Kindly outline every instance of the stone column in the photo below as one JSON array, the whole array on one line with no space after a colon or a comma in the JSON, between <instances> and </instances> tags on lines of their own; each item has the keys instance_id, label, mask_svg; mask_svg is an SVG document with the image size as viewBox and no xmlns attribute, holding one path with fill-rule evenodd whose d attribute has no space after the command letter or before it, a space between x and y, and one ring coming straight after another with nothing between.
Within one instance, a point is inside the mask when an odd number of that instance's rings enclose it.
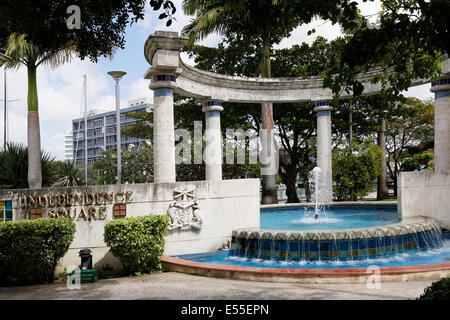
<instances>
[{"instance_id":1,"label":"stone column","mask_svg":"<svg viewBox=\"0 0 450 320\"><path fill-rule=\"evenodd\" d=\"M317 113L317 166L321 169L320 176L320 183L321 187L319 196L320 202L332 202L332 158L331 135L331 108L328 101L321 101L316 103L314 109Z\"/></svg>"},{"instance_id":2,"label":"stone column","mask_svg":"<svg viewBox=\"0 0 450 320\"><path fill-rule=\"evenodd\" d=\"M430 90L435 93L434 113L434 156L435 172L450 172L450 78L442 79L435 82L432 82Z\"/></svg>"},{"instance_id":3,"label":"stone column","mask_svg":"<svg viewBox=\"0 0 450 320\"><path fill-rule=\"evenodd\" d=\"M205 138L206 146L205 150L206 180L211 181L218 181L222 180L222 165L223 149L221 129L220 118L220 112L223 111L222 103L218 101L209 101L203 103L202 111L205 112L206 122Z\"/></svg>"},{"instance_id":4,"label":"stone column","mask_svg":"<svg viewBox=\"0 0 450 320\"><path fill-rule=\"evenodd\" d=\"M154 75L151 80L150 89L154 90L153 130L154 134L154 150L153 154L154 160L154 182L159 183L176 182L175 159L175 143L174 122L173 99L173 89L175 86L176 77L173 75Z\"/></svg>"},{"instance_id":5,"label":"stone column","mask_svg":"<svg viewBox=\"0 0 450 320\"><path fill-rule=\"evenodd\" d=\"M180 67L180 59L179 54L181 49L189 38L179 37L177 32L161 31L157 31L152 35L150 35L145 44L144 50L145 58L152 65L145 73L145 79L151 79L150 89L154 90L154 108L153 113L154 121L153 125L154 135L154 183L170 183L176 181L175 160L175 143L174 122L173 99L173 90L176 89L176 78L182 71Z\"/></svg>"}]
</instances>

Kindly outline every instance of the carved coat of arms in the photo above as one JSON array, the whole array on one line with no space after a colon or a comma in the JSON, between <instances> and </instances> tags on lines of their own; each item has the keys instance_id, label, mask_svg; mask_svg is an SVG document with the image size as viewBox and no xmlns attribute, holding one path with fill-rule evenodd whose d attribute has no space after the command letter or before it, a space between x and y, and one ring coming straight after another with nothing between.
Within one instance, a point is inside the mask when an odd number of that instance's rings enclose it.
<instances>
[{"instance_id":1,"label":"carved coat of arms","mask_svg":"<svg viewBox=\"0 0 450 320\"><path fill-rule=\"evenodd\" d=\"M193 190L184 191L178 190L174 190L174 200L170 204L168 209L168 213L170 220L168 229L171 230L178 229L183 230L187 230L192 228L198 230L202 228L202 220L200 217L200 210L198 202L194 198Z\"/></svg>"}]
</instances>

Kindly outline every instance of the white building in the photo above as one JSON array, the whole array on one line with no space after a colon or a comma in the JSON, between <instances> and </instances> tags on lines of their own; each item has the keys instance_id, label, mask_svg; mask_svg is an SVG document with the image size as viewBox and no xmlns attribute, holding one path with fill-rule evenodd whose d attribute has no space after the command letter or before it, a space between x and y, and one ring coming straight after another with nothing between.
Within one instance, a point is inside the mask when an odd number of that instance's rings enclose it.
<instances>
[{"instance_id":1,"label":"white building","mask_svg":"<svg viewBox=\"0 0 450 320\"><path fill-rule=\"evenodd\" d=\"M65 131L64 136L64 160L73 160L73 132L71 131Z\"/></svg>"},{"instance_id":2,"label":"white building","mask_svg":"<svg viewBox=\"0 0 450 320\"><path fill-rule=\"evenodd\" d=\"M88 167L103 157L103 151L112 150L116 148L116 129L117 125L116 118L116 111L90 110L87 114L87 118L82 113L82 118L72 120L73 137L72 150L72 156L79 164L83 165L87 157ZM120 110L121 115L119 122L122 130L129 125L137 123L137 119L127 117L126 112L152 112L153 106L150 102L152 100L145 98L130 100L127 107ZM123 150L127 150L131 144L138 146L145 139L121 136L121 146ZM86 146L85 133L87 134L87 154L86 151ZM87 130L85 131L85 121L87 124Z\"/></svg>"}]
</instances>

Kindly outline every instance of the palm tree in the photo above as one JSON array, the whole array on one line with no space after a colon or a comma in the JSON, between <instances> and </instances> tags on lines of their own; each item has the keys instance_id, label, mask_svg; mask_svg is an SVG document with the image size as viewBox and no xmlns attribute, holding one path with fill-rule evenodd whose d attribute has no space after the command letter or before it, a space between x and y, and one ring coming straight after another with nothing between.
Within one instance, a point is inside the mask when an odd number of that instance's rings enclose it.
<instances>
[{"instance_id":1,"label":"palm tree","mask_svg":"<svg viewBox=\"0 0 450 320\"><path fill-rule=\"evenodd\" d=\"M235 0L219 0L213 1L191 0L183 0L183 9L186 14L195 16L188 25L183 28L182 34L189 37L190 45L197 39L202 39L212 33L226 34L233 33L259 40L262 46L261 59L256 73L264 78L271 78L271 45L280 41L290 33L301 21L293 6L286 1L268 0L249 0L245 1ZM262 204L278 203L276 187L276 173L279 168L272 168L273 174L262 174ZM272 130L274 126L273 115L273 107L271 102L262 102L261 107L263 133L267 138L268 142L273 141ZM274 157L278 155L272 151L270 159L270 166L277 162Z\"/></svg>"},{"instance_id":2,"label":"palm tree","mask_svg":"<svg viewBox=\"0 0 450 320\"><path fill-rule=\"evenodd\" d=\"M183 28L182 34L190 38L189 44L198 39L201 39L214 32L224 35L238 35L247 39L258 39L261 44L261 59L257 72L263 78L271 78L271 45L278 43L290 34L294 28L302 24L311 22L313 17L318 16L334 23L339 22L345 28L350 28L355 22L359 16L356 2L349 0L223 0L183 0L183 9L186 14L194 17L188 25ZM263 175L263 182L262 203L277 203L275 172L273 175ZM273 118L273 104L266 102L261 104L262 123L265 134L271 140L274 123ZM315 32L314 28L309 32Z\"/></svg>"},{"instance_id":3,"label":"palm tree","mask_svg":"<svg viewBox=\"0 0 450 320\"><path fill-rule=\"evenodd\" d=\"M5 149L0 149L0 188L5 189L18 189L27 188L28 152L27 147L21 144L15 143L7 143ZM43 184L45 186L50 186L53 182L55 178L55 172L54 157L49 154L50 153L43 152L40 157L40 161L42 170Z\"/></svg>"},{"instance_id":4,"label":"palm tree","mask_svg":"<svg viewBox=\"0 0 450 320\"><path fill-rule=\"evenodd\" d=\"M28 126L27 130L28 138L28 184L29 188L42 188L42 168L40 158L41 153L40 132L38 107L37 81L36 76L38 67L45 64L50 65L53 69L70 60L74 47L69 43L58 50L48 51L42 49L26 39L27 35L25 34L12 33L8 38L6 46L6 54L11 58L5 63L8 68L16 69L23 65L27 67L28 73L28 96L27 100L28 112Z\"/></svg>"},{"instance_id":5,"label":"palm tree","mask_svg":"<svg viewBox=\"0 0 450 320\"><path fill-rule=\"evenodd\" d=\"M66 161L58 163L56 172L57 180L54 184L54 186L62 186L66 187L71 186L78 186L84 184L83 173L83 169L73 161L68 160Z\"/></svg>"}]
</instances>

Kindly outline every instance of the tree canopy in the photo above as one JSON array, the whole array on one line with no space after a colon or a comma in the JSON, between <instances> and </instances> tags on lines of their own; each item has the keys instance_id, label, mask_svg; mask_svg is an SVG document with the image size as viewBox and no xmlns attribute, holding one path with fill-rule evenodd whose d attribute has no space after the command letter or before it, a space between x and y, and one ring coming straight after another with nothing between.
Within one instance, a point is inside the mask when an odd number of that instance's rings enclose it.
<instances>
[{"instance_id":1,"label":"tree canopy","mask_svg":"<svg viewBox=\"0 0 450 320\"><path fill-rule=\"evenodd\" d=\"M379 68L380 72L372 80L381 84L385 90L397 94L409 87L412 79L417 78L437 78L441 70L439 64L444 54L450 54L450 37L449 33L450 13L450 2L446 0L434 0L430 1L420 0L401 1L397 0L383 0L382 9L379 13L379 24L373 25L361 16L358 22L354 27L348 26L343 28L348 35L340 50L340 62L325 72L326 84L337 94L342 90L352 90L356 96L363 91L363 84L354 77L359 73L374 68Z\"/></svg>"},{"instance_id":2,"label":"tree canopy","mask_svg":"<svg viewBox=\"0 0 450 320\"><path fill-rule=\"evenodd\" d=\"M10 33L26 34L28 41L32 42L41 51L49 52L57 51L68 44L75 46L79 57L83 59L87 57L93 61L97 61L98 57L112 55L115 49L123 49L125 44L124 33L128 24L135 23L144 18L144 11L147 0L61 0L57 1L39 0L1 0L0 5L0 51L4 51L7 39ZM150 4L153 9L165 11L158 18L171 20L176 9L172 2L167 0L151 0ZM68 8L74 5L80 7L80 28L68 29L67 21L71 14Z\"/></svg>"}]
</instances>

